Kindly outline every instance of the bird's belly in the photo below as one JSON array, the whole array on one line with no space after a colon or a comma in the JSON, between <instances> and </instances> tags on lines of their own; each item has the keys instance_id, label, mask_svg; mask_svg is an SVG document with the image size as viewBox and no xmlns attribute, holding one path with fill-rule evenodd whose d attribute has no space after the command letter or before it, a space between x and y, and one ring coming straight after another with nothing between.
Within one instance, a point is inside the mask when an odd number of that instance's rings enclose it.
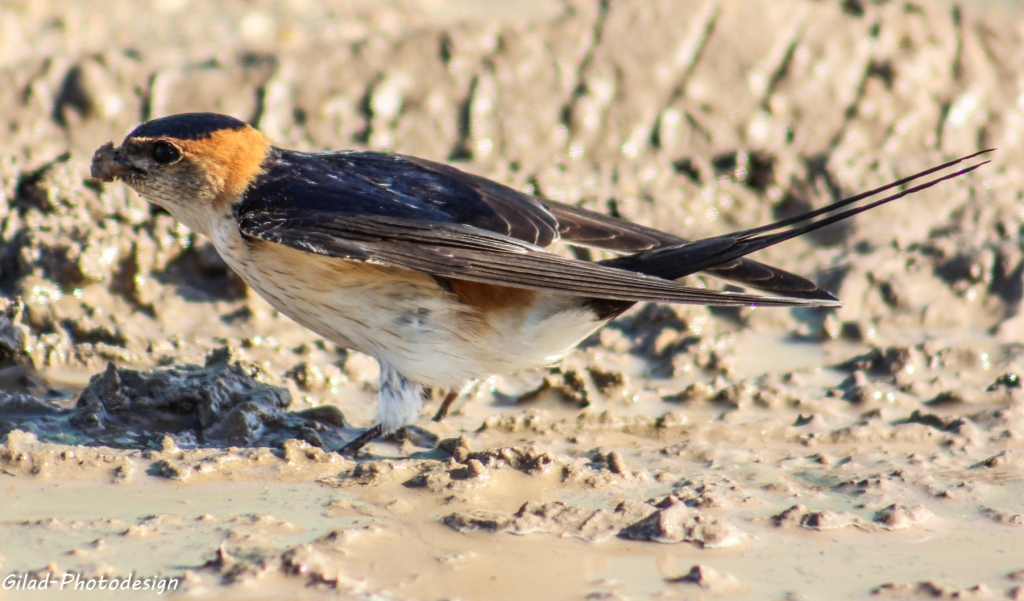
<instances>
[{"instance_id":1,"label":"bird's belly","mask_svg":"<svg viewBox=\"0 0 1024 601\"><path fill-rule=\"evenodd\" d=\"M485 365L484 375L509 373L554 363L573 350L584 339L606 322L600 320L576 298L542 292L531 307L490 312L483 317L487 325L477 342L477 355L481 364Z\"/></svg>"},{"instance_id":2,"label":"bird's belly","mask_svg":"<svg viewBox=\"0 0 1024 601\"><path fill-rule=\"evenodd\" d=\"M388 363L409 380L428 386L459 387L466 381L498 373L508 373L554 362L602 324L575 299L542 293L533 296L532 302L483 311L443 288L432 276L406 269L321 256L268 242L244 240L236 233L229 231L213 235L215 245L227 263L259 294L282 313L307 328L340 345L362 352Z\"/></svg>"}]
</instances>

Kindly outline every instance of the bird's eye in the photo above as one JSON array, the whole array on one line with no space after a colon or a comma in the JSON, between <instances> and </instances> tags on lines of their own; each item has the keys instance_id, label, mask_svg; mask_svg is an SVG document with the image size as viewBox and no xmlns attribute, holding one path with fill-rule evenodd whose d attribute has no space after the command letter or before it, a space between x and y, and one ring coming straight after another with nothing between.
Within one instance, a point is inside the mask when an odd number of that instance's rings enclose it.
<instances>
[{"instance_id":1,"label":"bird's eye","mask_svg":"<svg viewBox=\"0 0 1024 601\"><path fill-rule=\"evenodd\" d=\"M164 164L169 164L174 162L180 158L180 152L175 146L168 142L164 141L157 141L152 148L152 157L157 163Z\"/></svg>"}]
</instances>

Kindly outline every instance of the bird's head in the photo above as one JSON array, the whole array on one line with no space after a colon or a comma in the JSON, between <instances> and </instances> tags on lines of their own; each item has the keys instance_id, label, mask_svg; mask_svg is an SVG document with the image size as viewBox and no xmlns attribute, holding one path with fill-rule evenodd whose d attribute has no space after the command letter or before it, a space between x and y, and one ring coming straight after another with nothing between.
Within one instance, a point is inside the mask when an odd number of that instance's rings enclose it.
<instances>
[{"instance_id":1,"label":"bird's head","mask_svg":"<svg viewBox=\"0 0 1024 601\"><path fill-rule=\"evenodd\" d=\"M241 196L260 172L271 147L266 137L254 128L232 117L210 113L187 113L160 118L145 123L130 132L118 148L111 141L98 149L94 155L91 170L92 177L104 181L122 180L146 199L166 209L192 229L204 233L208 230L210 220L229 211L231 204Z\"/></svg>"}]
</instances>

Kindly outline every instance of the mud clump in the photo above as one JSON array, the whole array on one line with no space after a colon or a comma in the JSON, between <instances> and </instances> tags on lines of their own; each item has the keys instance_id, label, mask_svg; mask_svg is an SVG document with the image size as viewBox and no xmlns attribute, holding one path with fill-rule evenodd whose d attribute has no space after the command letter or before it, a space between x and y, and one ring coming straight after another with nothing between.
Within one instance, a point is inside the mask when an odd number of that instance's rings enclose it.
<instances>
[{"instance_id":1,"label":"mud clump","mask_svg":"<svg viewBox=\"0 0 1024 601\"><path fill-rule=\"evenodd\" d=\"M961 589L945 583L929 581L914 583L890 583L884 584L872 590L872 594L879 597L900 599L913 598L958 599L988 599L995 598L995 591L984 584L979 584L966 589Z\"/></svg>"},{"instance_id":2,"label":"mud clump","mask_svg":"<svg viewBox=\"0 0 1024 601\"><path fill-rule=\"evenodd\" d=\"M479 530L520 535L542 533L579 538L591 542L599 542L616 536L624 539L665 543L690 543L702 548L730 548L741 544L750 539L749 535L725 520L716 518L678 502L659 508L647 503L622 501L612 511L588 509L563 502L541 503L530 501L521 506L518 511L511 515L480 510L453 513L443 518L443 523L460 532Z\"/></svg>"},{"instance_id":3,"label":"mud clump","mask_svg":"<svg viewBox=\"0 0 1024 601\"><path fill-rule=\"evenodd\" d=\"M624 539L643 540L661 543L674 543L685 542L692 543L702 548L729 548L742 544L751 537L727 521L711 517L682 503L674 503L654 513L643 520L623 530L620 534Z\"/></svg>"},{"instance_id":4,"label":"mud clump","mask_svg":"<svg viewBox=\"0 0 1024 601\"><path fill-rule=\"evenodd\" d=\"M147 372L118 368L111 362L105 371L92 377L72 409L62 409L53 403L27 395L6 395L0 399L0 435L16 428L33 432L44 442L84 442L122 448L151 448L168 434L179 447L282 446L288 439L299 439L321 448L337 448L344 441L338 430L344 426L344 418L335 407L323 406L297 413L286 411L292 400L288 390L266 383L268 376L257 365L233 360L227 348L211 352L204 367L189 365Z\"/></svg>"},{"instance_id":5,"label":"mud clump","mask_svg":"<svg viewBox=\"0 0 1024 601\"><path fill-rule=\"evenodd\" d=\"M740 592L744 586L735 576L707 565L694 565L686 575L670 580L670 582L695 585L715 596L725 596Z\"/></svg>"},{"instance_id":6,"label":"mud clump","mask_svg":"<svg viewBox=\"0 0 1024 601\"><path fill-rule=\"evenodd\" d=\"M811 511L805 506L797 504L772 517L772 523L778 528L795 528L799 527L814 531L828 531L852 528L867 530L871 526L852 513L829 510Z\"/></svg>"},{"instance_id":7,"label":"mud clump","mask_svg":"<svg viewBox=\"0 0 1024 601\"><path fill-rule=\"evenodd\" d=\"M18 326L17 322L22 310L20 303L6 301L6 299L0 298L0 305L7 304L0 313L0 366L16 362L24 352L26 336L24 330Z\"/></svg>"},{"instance_id":8,"label":"mud clump","mask_svg":"<svg viewBox=\"0 0 1024 601\"><path fill-rule=\"evenodd\" d=\"M998 524L1018 526L1024 526L1024 513L1019 513L1002 509L989 507L985 507L981 509L980 514Z\"/></svg>"},{"instance_id":9,"label":"mud clump","mask_svg":"<svg viewBox=\"0 0 1024 601\"><path fill-rule=\"evenodd\" d=\"M935 517L934 514L922 505L909 506L898 504L894 504L877 511L874 520L876 523L889 530L900 530L916 526L924 523Z\"/></svg>"},{"instance_id":10,"label":"mud clump","mask_svg":"<svg viewBox=\"0 0 1024 601\"><path fill-rule=\"evenodd\" d=\"M557 501L543 504L531 501L526 503L515 513L509 516L481 511L451 514L442 519L443 523L460 532L482 530L497 533L505 532L520 535L539 533L578 538L590 542L599 542L614 537L632 524L653 512L653 508L641 503L621 503L611 512L604 509L591 510Z\"/></svg>"}]
</instances>

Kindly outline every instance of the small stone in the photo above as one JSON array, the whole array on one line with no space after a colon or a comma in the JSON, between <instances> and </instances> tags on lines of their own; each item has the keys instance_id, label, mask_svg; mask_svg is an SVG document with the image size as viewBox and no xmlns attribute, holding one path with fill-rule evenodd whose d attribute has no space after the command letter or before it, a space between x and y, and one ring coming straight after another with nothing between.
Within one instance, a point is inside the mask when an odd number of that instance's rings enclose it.
<instances>
[{"instance_id":1,"label":"small stone","mask_svg":"<svg viewBox=\"0 0 1024 601\"><path fill-rule=\"evenodd\" d=\"M621 453L617 451L611 451L607 456L606 460L609 470L616 474L629 474L630 472Z\"/></svg>"},{"instance_id":2,"label":"small stone","mask_svg":"<svg viewBox=\"0 0 1024 601\"><path fill-rule=\"evenodd\" d=\"M691 567L689 573L679 578L670 580L672 582L694 584L716 596L725 596L738 592L742 587L741 582L731 574L706 565L697 564Z\"/></svg>"}]
</instances>

